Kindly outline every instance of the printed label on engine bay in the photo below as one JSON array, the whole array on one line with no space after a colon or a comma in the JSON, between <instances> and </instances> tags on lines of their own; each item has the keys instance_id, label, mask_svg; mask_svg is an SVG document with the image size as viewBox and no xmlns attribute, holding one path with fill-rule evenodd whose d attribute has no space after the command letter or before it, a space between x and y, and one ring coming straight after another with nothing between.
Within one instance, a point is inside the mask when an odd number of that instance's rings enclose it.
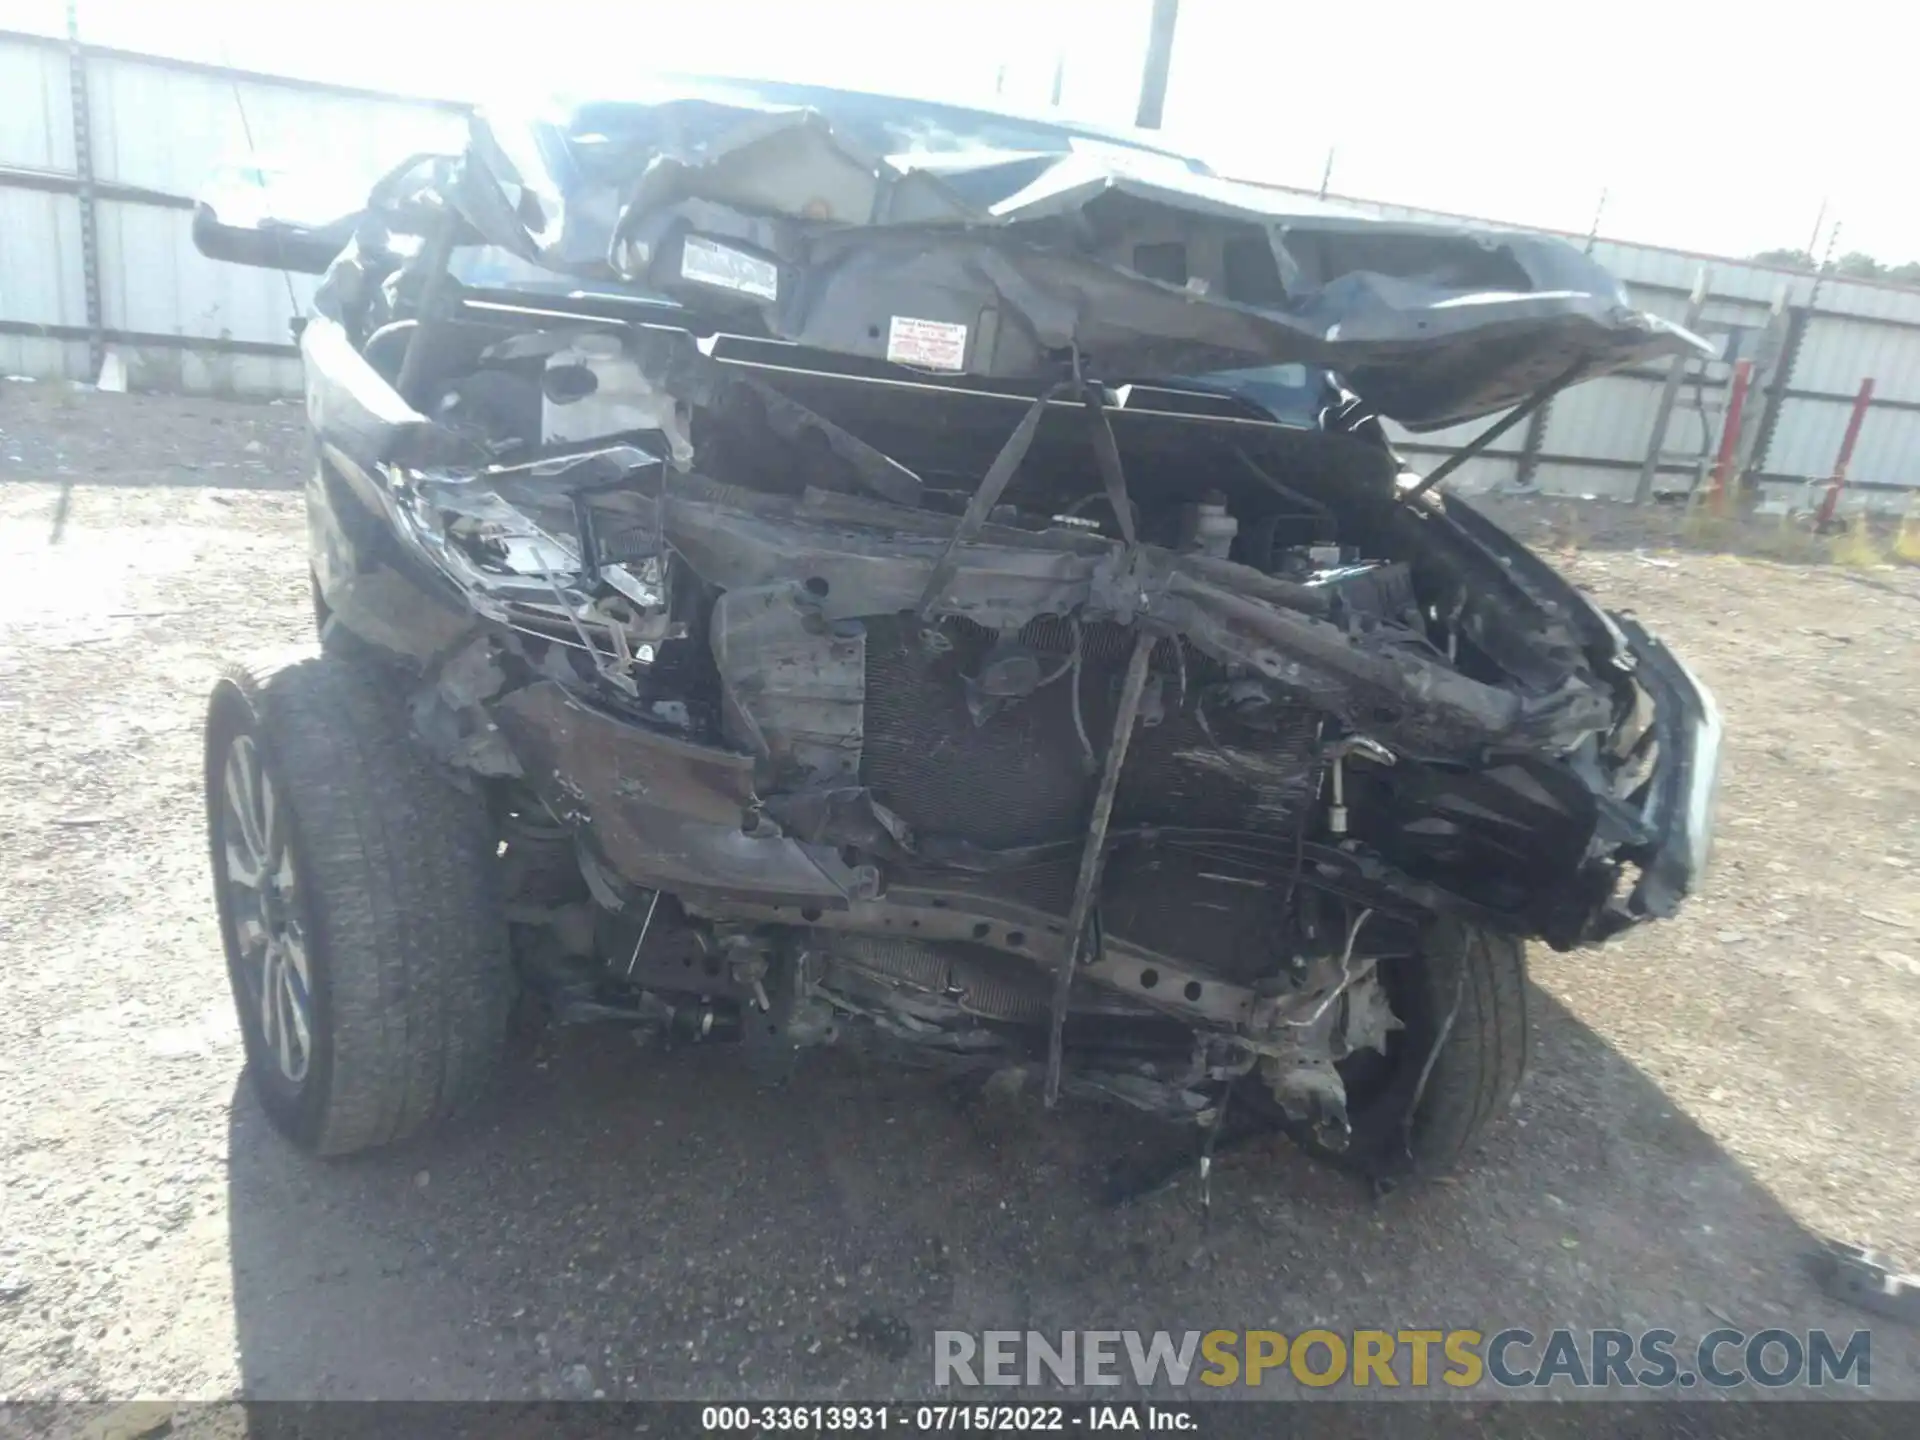
<instances>
[{"instance_id":1,"label":"printed label on engine bay","mask_svg":"<svg viewBox=\"0 0 1920 1440\"><path fill-rule=\"evenodd\" d=\"M965 366L968 327L964 324L940 322L903 316L892 316L885 358L890 362L946 371L962 371Z\"/></svg>"},{"instance_id":2,"label":"printed label on engine bay","mask_svg":"<svg viewBox=\"0 0 1920 1440\"><path fill-rule=\"evenodd\" d=\"M681 263L681 274L683 278L750 295L771 302L778 298L778 266L774 263L696 235L688 235L684 241Z\"/></svg>"}]
</instances>

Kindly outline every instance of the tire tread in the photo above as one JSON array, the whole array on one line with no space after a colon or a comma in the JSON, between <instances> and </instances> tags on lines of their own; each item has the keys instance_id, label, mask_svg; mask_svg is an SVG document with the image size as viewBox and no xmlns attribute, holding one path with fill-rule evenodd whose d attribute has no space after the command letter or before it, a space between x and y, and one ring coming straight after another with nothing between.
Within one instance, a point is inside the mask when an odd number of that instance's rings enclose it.
<instances>
[{"instance_id":1,"label":"tire tread","mask_svg":"<svg viewBox=\"0 0 1920 1440\"><path fill-rule=\"evenodd\" d=\"M330 1063L325 1088L296 1138L324 1155L390 1145L465 1108L483 1092L501 1053L515 986L485 807L434 770L412 740L398 691L386 673L365 661L309 648L297 654L226 667L221 682L244 698L292 812L320 957L328 977Z\"/></svg>"}]
</instances>

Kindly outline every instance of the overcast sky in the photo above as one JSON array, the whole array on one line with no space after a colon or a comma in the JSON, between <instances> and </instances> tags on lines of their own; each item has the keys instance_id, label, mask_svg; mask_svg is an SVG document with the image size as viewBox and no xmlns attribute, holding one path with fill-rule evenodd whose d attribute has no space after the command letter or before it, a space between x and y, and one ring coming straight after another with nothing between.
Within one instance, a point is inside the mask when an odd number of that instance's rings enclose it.
<instances>
[{"instance_id":1,"label":"overcast sky","mask_svg":"<svg viewBox=\"0 0 1920 1440\"><path fill-rule=\"evenodd\" d=\"M1183 0L1166 119L1168 142L1201 154L1225 174L1316 187L1331 147L1334 192L1584 233L1605 189L1604 235L1722 254L1807 244L1823 202L1840 225L1839 250L1863 249L1890 263L1920 258L1920 188L1914 156L1920 87L1920 17L1890 0L1833 0L1792 9L1718 0L1617 0L1578 6L1552 0L1372 0L1357 6L1272 0ZM1120 124L1132 118L1150 0L77 0L85 34L103 43L366 85L476 98L518 90L618 91L623 76L651 68L804 79L946 99L1038 107L1048 102L1056 55L1065 55L1062 108L1077 118ZM0 0L0 28L61 29L64 0Z\"/></svg>"}]
</instances>

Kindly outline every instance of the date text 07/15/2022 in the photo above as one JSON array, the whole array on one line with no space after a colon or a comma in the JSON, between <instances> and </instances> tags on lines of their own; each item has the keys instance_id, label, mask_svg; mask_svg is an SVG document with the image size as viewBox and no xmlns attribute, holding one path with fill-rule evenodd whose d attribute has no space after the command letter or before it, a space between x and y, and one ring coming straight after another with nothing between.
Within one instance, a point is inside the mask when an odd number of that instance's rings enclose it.
<instances>
[{"instance_id":1,"label":"date text 07/15/2022","mask_svg":"<svg viewBox=\"0 0 1920 1440\"><path fill-rule=\"evenodd\" d=\"M701 1410L701 1428L704 1433L963 1433L1002 1434L1010 1432L1051 1433L1129 1431L1192 1435L1200 1431L1199 1407L1132 1403L1021 1404L1017 1405L926 1403L857 1405L710 1405Z\"/></svg>"}]
</instances>

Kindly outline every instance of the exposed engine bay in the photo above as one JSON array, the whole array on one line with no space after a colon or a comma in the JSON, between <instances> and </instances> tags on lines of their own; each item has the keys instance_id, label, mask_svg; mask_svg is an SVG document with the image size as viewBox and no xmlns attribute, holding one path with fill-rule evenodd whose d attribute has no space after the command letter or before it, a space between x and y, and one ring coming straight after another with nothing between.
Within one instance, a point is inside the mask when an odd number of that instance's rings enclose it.
<instances>
[{"instance_id":1,"label":"exposed engine bay","mask_svg":"<svg viewBox=\"0 0 1920 1440\"><path fill-rule=\"evenodd\" d=\"M328 630L404 660L414 729L435 755L487 792L502 829L520 955L561 1012L775 1052L857 1035L892 1052L986 1066L1045 1064L1048 1088L1100 1092L1166 1115L1206 1119L1240 1076L1338 1149L1355 1057L1391 1055L1406 1021L1404 985L1438 925L1586 945L1679 904L1705 846L1702 726L1718 731L1685 670L1637 627L1605 615L1470 508L1413 491L1369 407L1323 372L1300 367L1318 400L1301 424L1228 389L1167 379L1115 384L1077 344L1053 356L1045 379L969 376L946 350L953 326L923 320L882 358L733 329L687 311L483 295L448 278L454 230L406 247L362 225L302 338L321 460L311 492L316 593ZM775 301L751 254L677 231L678 274L709 290Z\"/></svg>"},{"instance_id":2,"label":"exposed engine bay","mask_svg":"<svg viewBox=\"0 0 1920 1440\"><path fill-rule=\"evenodd\" d=\"M898 1044L999 1061L1044 1033L1084 865L1089 821L1106 788L1105 836L1063 1027L1070 1080L1166 1111L1205 1111L1209 1080L1256 1068L1290 1114L1338 1129L1343 1111L1337 1062L1385 1046L1397 1022L1380 965L1415 953L1432 914L1576 945L1630 922L1648 903L1622 878L1653 838L1633 799L1658 757L1646 699L1628 670L1596 666L1576 626L1459 531L1398 502L1392 456L1359 436L1289 429L1242 415L1143 408L1203 397L1080 394L1032 398L801 368L790 348L742 342L704 348L671 329L500 331L476 326L440 335L452 373L429 379L421 407L500 457L480 473L413 470L391 496L400 536L488 622L476 632L390 612L360 628L437 669L415 705L416 727L446 760L502 783L539 847L555 821L583 860L593 920L546 926L548 978L589 1013L632 1011L696 1037L826 1037L854 1018ZM342 552L320 562L325 603L356 617L363 562ZM364 510L335 470L322 469L333 515ZM999 499L978 515L978 478L1008 471Z\"/></svg>"}]
</instances>

